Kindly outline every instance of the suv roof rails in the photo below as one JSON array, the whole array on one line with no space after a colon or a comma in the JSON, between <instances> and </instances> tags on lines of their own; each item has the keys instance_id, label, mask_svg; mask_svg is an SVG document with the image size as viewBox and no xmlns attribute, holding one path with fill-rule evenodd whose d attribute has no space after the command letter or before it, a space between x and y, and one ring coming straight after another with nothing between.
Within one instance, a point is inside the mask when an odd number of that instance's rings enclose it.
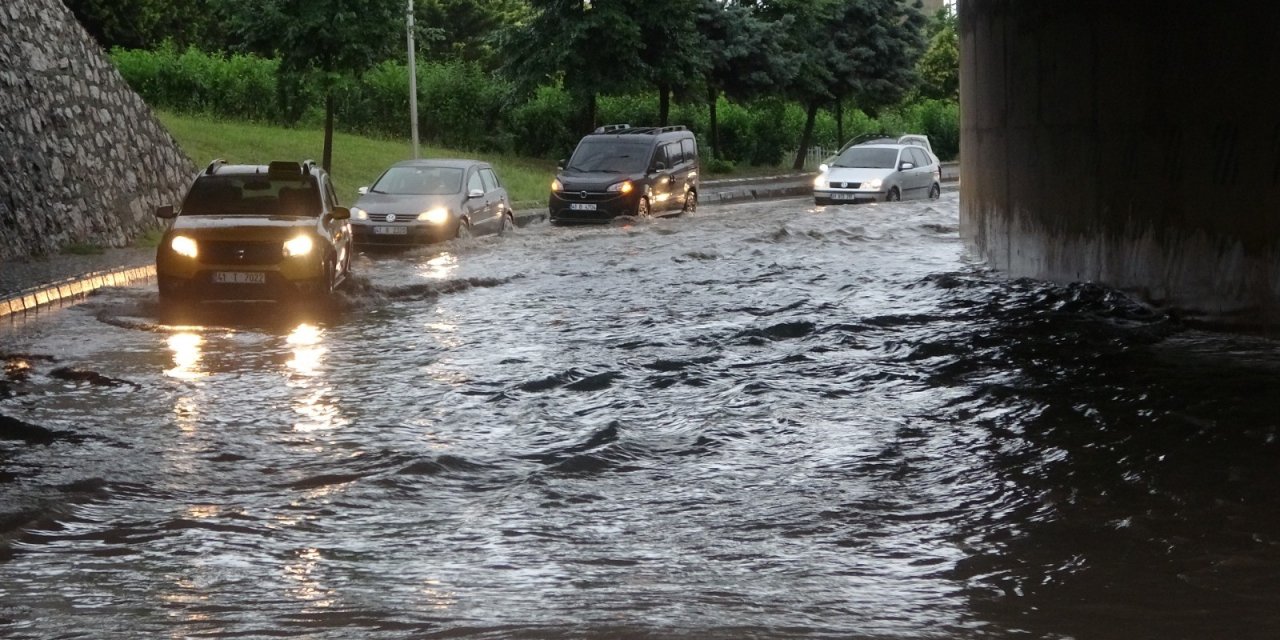
<instances>
[{"instance_id":1,"label":"suv roof rails","mask_svg":"<svg viewBox=\"0 0 1280 640\"><path fill-rule=\"evenodd\" d=\"M213 175L217 169L217 168L226 164L226 160L219 158L209 163L204 172L207 175Z\"/></svg>"},{"instance_id":2,"label":"suv roof rails","mask_svg":"<svg viewBox=\"0 0 1280 640\"><path fill-rule=\"evenodd\" d=\"M312 159L306 159L301 164L301 170L304 175L310 175L316 167L316 162Z\"/></svg>"}]
</instances>

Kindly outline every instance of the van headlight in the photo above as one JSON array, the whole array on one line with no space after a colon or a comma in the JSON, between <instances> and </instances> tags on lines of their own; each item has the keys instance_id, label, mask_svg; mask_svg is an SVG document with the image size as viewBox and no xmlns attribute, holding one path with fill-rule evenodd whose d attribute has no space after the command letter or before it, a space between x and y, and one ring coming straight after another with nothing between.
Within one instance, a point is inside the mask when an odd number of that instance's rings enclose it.
<instances>
[{"instance_id":1,"label":"van headlight","mask_svg":"<svg viewBox=\"0 0 1280 640\"><path fill-rule=\"evenodd\" d=\"M310 236L304 235L300 235L284 243L283 250L285 257L296 257L308 255L314 249L314 243Z\"/></svg>"},{"instance_id":2,"label":"van headlight","mask_svg":"<svg viewBox=\"0 0 1280 640\"><path fill-rule=\"evenodd\" d=\"M558 192L563 191L563 184L558 179L553 179L553 182L551 184L551 190L554 192Z\"/></svg>"},{"instance_id":3,"label":"van headlight","mask_svg":"<svg viewBox=\"0 0 1280 640\"><path fill-rule=\"evenodd\" d=\"M427 222L438 225L444 224L449 218L449 212L447 208L441 207L437 207L418 214L418 220Z\"/></svg>"},{"instance_id":4,"label":"van headlight","mask_svg":"<svg viewBox=\"0 0 1280 640\"><path fill-rule=\"evenodd\" d=\"M625 195L630 193L635 188L631 181L627 180L609 186L605 191L612 192L616 192Z\"/></svg>"},{"instance_id":5,"label":"van headlight","mask_svg":"<svg viewBox=\"0 0 1280 640\"><path fill-rule=\"evenodd\" d=\"M170 248L175 253L190 258L196 258L198 255L198 246L195 240L186 236L179 235L173 237L170 242Z\"/></svg>"}]
</instances>

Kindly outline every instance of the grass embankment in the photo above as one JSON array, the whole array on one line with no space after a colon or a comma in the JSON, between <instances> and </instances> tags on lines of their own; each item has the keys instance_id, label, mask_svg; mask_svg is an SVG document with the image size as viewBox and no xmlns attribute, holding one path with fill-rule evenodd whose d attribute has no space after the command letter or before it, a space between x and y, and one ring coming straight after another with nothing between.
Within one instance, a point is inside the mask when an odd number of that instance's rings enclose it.
<instances>
[{"instance_id":1,"label":"grass embankment","mask_svg":"<svg viewBox=\"0 0 1280 640\"><path fill-rule=\"evenodd\" d=\"M187 155L201 168L217 157L232 163L264 164L272 160L323 160L323 129L286 128L235 121L225 121L160 111L157 115ZM369 185L388 167L396 162L413 158L411 144L406 141L373 139L344 133L334 133L331 174L341 203L350 207L357 197L357 187ZM554 161L511 156L471 153L421 145L419 155L423 158L474 158L492 163L517 208L545 206L551 181L556 169Z\"/></svg>"}]
</instances>

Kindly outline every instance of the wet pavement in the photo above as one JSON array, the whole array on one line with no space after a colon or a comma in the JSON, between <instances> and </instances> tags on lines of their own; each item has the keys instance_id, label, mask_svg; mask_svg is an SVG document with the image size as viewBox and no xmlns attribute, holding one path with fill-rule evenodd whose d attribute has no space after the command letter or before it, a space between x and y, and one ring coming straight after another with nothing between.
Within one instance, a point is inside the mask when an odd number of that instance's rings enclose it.
<instances>
[{"instance_id":1,"label":"wet pavement","mask_svg":"<svg viewBox=\"0 0 1280 640\"><path fill-rule=\"evenodd\" d=\"M158 308L153 285L105 288L79 304L0 328L5 374L0 380L0 634L11 637L602 638L1266 638L1280 634L1280 545L1280 350L1267 338L1201 331L1105 288L1006 280L969 261L957 232L957 196L937 201L816 208L807 198L709 207L691 216L590 227L529 226L515 234L398 253L363 255L338 305L318 308L215 307L194 312Z\"/></svg>"}]
</instances>

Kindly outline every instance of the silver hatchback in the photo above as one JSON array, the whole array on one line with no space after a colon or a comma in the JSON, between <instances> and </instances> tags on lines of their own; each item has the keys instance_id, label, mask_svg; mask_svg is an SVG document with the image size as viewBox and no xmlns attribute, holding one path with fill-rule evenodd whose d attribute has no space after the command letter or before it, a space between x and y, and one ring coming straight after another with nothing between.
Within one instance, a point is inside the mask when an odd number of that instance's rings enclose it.
<instances>
[{"instance_id":1,"label":"silver hatchback","mask_svg":"<svg viewBox=\"0 0 1280 640\"><path fill-rule=\"evenodd\" d=\"M896 201L906 199L939 198L941 190L941 170L938 161L926 148L912 144L887 143L851 145L819 168L819 174L814 181L814 203L820 205L848 202Z\"/></svg>"},{"instance_id":2,"label":"silver hatchback","mask_svg":"<svg viewBox=\"0 0 1280 640\"><path fill-rule=\"evenodd\" d=\"M409 245L424 244L477 235L507 232L515 227L509 196L491 165L482 161L454 159L425 159L399 162L387 169L370 187L360 187L360 197L351 208L351 225L356 245Z\"/></svg>"}]
</instances>

